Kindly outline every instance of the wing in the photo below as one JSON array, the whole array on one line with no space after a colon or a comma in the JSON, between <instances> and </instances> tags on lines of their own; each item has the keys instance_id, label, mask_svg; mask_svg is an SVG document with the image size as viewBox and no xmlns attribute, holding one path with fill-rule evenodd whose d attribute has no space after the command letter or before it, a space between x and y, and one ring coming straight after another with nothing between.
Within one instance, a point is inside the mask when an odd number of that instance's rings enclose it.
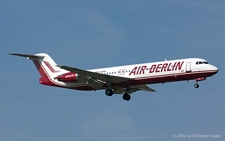
<instances>
[{"instance_id":1,"label":"wing","mask_svg":"<svg viewBox=\"0 0 225 141\"><path fill-rule=\"evenodd\" d=\"M129 78L123 77L109 75L101 74L93 72L80 69L76 68L74 68L66 66L58 66L61 68L67 70L71 72L74 72L78 74L78 76L81 76L81 78L77 80L85 83L91 87L96 89L100 89L103 85L98 82L101 81L102 81L106 83L120 83L125 82L133 79ZM125 92L132 93L141 90L149 92L155 92L155 90L151 88L146 85L134 85L136 86L131 86L130 85L129 90L125 88L119 88L115 89L114 93L117 94L123 94ZM87 83L89 79L91 83ZM94 80L99 80L97 81L92 81Z\"/></svg>"},{"instance_id":2,"label":"wing","mask_svg":"<svg viewBox=\"0 0 225 141\"><path fill-rule=\"evenodd\" d=\"M90 77L90 78L99 80L103 81L107 83L120 83L125 82L132 79L129 78L116 76L101 74L93 72L80 69L76 68L74 68L66 66L59 66L60 68L73 72L77 73L80 76L86 77Z\"/></svg>"}]
</instances>

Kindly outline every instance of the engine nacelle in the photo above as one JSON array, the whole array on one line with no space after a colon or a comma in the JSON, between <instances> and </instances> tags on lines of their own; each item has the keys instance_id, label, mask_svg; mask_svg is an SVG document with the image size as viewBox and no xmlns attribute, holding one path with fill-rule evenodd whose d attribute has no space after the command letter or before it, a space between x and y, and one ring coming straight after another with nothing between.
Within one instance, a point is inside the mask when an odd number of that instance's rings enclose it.
<instances>
[{"instance_id":1,"label":"engine nacelle","mask_svg":"<svg viewBox=\"0 0 225 141\"><path fill-rule=\"evenodd\" d=\"M59 80L57 81L68 82L72 82L76 81L76 79L78 75L77 74L72 72L70 72L63 74L58 76L58 77L55 78Z\"/></svg>"}]
</instances>

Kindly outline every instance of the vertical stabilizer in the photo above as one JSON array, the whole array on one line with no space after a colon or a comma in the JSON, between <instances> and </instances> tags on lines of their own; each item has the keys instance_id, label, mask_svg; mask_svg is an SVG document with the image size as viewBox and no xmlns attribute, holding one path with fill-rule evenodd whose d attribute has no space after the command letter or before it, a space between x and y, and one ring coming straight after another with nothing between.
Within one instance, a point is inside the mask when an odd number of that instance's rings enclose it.
<instances>
[{"instance_id":1,"label":"vertical stabilizer","mask_svg":"<svg viewBox=\"0 0 225 141\"><path fill-rule=\"evenodd\" d=\"M36 59L32 59L37 69L42 77L50 77L52 78L59 74L59 73L63 71L63 70L58 67L57 66L57 65L51 57L47 54L43 53L38 53L40 54L35 54L35 56L41 56L41 57Z\"/></svg>"},{"instance_id":2,"label":"vertical stabilizer","mask_svg":"<svg viewBox=\"0 0 225 141\"><path fill-rule=\"evenodd\" d=\"M45 53L41 53L33 55L26 54L10 53L8 54L22 57L26 57L28 59L33 61L38 71L41 76L40 81L40 83L44 85L48 85L55 86L54 78L63 73L68 72L64 70L59 68L52 58L47 54Z\"/></svg>"}]
</instances>

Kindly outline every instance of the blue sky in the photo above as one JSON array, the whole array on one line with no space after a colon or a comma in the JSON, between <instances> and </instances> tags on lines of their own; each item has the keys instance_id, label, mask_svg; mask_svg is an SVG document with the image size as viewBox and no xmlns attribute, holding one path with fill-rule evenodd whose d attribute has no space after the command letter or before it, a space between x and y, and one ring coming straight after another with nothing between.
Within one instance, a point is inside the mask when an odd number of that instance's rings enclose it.
<instances>
[{"instance_id":1,"label":"blue sky","mask_svg":"<svg viewBox=\"0 0 225 141\"><path fill-rule=\"evenodd\" d=\"M225 39L225 1L191 0L161 0L157 1L133 0L118 0L110 1L97 0L93 1L87 0L80 1L76 0L41 0L37 1L29 0L8 0L0 2L0 39L1 55L0 62L1 66L0 113L0 140L5 141L41 140L46 141L58 140L73 141L106 141L121 141L128 140L132 141L141 140L147 141L152 140L158 141L165 140L171 141L176 140L200 140L195 138L187 139L188 138L178 139L173 137L174 134L195 134L206 135L217 134L223 136L217 139L207 138L203 140L224 140L225 136L225 100L224 89ZM203 58L219 68L219 73L200 83L200 89L193 88L194 81L149 85L158 92L154 93L139 92L132 94L132 98L129 102L123 101L120 95L109 97L105 96L104 91L90 92L76 91L39 85L39 75L32 62L25 59L7 55L8 52L28 53L33 54L43 52L48 53L58 64L67 65L84 69L122 65L191 57L198 57Z\"/></svg>"}]
</instances>

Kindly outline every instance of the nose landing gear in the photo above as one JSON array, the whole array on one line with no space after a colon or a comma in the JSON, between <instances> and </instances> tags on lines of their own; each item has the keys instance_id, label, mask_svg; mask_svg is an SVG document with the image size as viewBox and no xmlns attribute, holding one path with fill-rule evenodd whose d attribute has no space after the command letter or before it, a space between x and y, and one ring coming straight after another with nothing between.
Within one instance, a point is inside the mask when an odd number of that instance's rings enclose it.
<instances>
[{"instance_id":1,"label":"nose landing gear","mask_svg":"<svg viewBox=\"0 0 225 141\"><path fill-rule=\"evenodd\" d=\"M197 83L195 83L194 86L195 88L199 88L199 84Z\"/></svg>"}]
</instances>

